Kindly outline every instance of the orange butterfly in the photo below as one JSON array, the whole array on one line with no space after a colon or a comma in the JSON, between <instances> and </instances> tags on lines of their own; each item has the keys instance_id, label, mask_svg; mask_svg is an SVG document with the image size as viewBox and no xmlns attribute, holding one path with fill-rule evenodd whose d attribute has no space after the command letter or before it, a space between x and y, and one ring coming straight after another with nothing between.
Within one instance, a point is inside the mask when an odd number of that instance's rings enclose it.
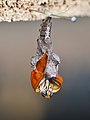
<instances>
[{"instance_id":1,"label":"orange butterfly","mask_svg":"<svg viewBox=\"0 0 90 120\"><path fill-rule=\"evenodd\" d=\"M38 61L36 65L36 69L31 72L31 83L33 88L36 92L40 92L45 98L50 98L53 94L54 93L60 90L61 86L62 86L62 82L63 82L62 78L58 73L57 77L47 78L46 78L45 74L45 70L47 63L48 56L47 56L45 52L39 61ZM40 88L41 86L41 90Z\"/></svg>"},{"instance_id":2,"label":"orange butterfly","mask_svg":"<svg viewBox=\"0 0 90 120\"><path fill-rule=\"evenodd\" d=\"M40 35L38 40L37 41L38 46L37 49L36 55L32 57L31 65L35 68L34 69L31 73L31 83L33 88L36 92L40 92L42 96L44 96L46 98L50 98L53 94L54 93L55 93L60 90L63 81L61 76L58 73L58 66L60 62L60 61L59 57L54 53L53 54L53 49L52 42L50 38L51 32L52 23L51 21L51 17L47 17L46 19L42 20L41 29L38 31L40 31ZM38 57L42 56L41 57L41 58Z\"/></svg>"}]
</instances>

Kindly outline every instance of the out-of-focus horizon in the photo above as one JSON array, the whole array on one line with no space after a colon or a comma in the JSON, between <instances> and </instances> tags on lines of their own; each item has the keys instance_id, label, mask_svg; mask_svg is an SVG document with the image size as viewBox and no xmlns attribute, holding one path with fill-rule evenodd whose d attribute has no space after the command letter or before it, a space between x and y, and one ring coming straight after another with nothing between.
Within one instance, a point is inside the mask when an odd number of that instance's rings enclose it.
<instances>
[{"instance_id":1,"label":"out-of-focus horizon","mask_svg":"<svg viewBox=\"0 0 90 120\"><path fill-rule=\"evenodd\" d=\"M81 120L79 119L88 120L90 119L90 62L90 54L89 56L90 48L90 18L79 18L76 23L73 23L67 20L53 19L52 23L53 22L51 38L53 42L54 52L58 54L59 55L61 59L60 70L59 72L63 78L64 82L63 83L62 90L56 94L49 100L47 100L40 95L34 92L29 79L30 79L30 74L31 70L30 63L30 58L35 54L37 46L37 39L39 35L39 30L41 22L42 21L28 22L16 22L8 23L4 22L0 23L0 120L7 120L5 119L14 120L35 120L60 119L64 120L68 119L70 120L74 119Z\"/></svg>"}]
</instances>

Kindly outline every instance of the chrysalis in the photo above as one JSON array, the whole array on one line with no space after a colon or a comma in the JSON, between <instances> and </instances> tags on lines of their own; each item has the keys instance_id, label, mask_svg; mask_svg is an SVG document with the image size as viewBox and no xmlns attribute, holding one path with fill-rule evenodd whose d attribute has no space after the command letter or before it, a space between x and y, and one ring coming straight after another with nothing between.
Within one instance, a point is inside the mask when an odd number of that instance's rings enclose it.
<instances>
[{"instance_id":1,"label":"chrysalis","mask_svg":"<svg viewBox=\"0 0 90 120\"><path fill-rule=\"evenodd\" d=\"M58 92L61 88L62 84L63 81L61 76L58 73L58 67L60 63L60 59L59 56L54 53L53 50L52 42L50 38L51 36L52 18L50 17L45 18L47 19L42 20L41 29L38 31L40 31L40 35L38 39L37 40L37 50L35 56L32 57L31 61L31 65L33 69L31 73L31 78L30 76L32 86L35 91L35 92L39 92L40 94L46 98L50 98L52 97L54 93Z\"/></svg>"}]
</instances>

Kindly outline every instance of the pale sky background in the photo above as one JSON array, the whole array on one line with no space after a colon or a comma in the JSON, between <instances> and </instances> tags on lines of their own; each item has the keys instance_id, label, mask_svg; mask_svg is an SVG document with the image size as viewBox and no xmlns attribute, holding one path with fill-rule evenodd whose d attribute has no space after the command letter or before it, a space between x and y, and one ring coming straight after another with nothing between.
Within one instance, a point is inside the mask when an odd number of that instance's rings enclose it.
<instances>
[{"instance_id":1,"label":"pale sky background","mask_svg":"<svg viewBox=\"0 0 90 120\"><path fill-rule=\"evenodd\" d=\"M72 120L90 120L90 18L79 18L76 23L73 23L67 20L55 19L53 19L52 34L51 38L53 42L54 48L54 52L58 54L60 56L61 60L60 71L59 71L62 76L64 81L63 83L62 90L56 94L49 100L47 100L40 95L34 92L33 90L29 79L31 70L30 65L30 58L35 54L36 48L37 46L36 41L39 35L39 30L41 22L42 21L20 22L14 22L10 23L4 22L0 23L0 120L56 120L67 120L65 119Z\"/></svg>"}]
</instances>

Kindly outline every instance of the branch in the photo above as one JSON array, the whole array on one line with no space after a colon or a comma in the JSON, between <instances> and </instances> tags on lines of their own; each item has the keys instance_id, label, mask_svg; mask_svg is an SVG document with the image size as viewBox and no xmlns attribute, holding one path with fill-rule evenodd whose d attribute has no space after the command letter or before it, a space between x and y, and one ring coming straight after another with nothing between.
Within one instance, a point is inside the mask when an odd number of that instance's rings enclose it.
<instances>
[{"instance_id":1,"label":"branch","mask_svg":"<svg viewBox=\"0 0 90 120\"><path fill-rule=\"evenodd\" d=\"M82 17L86 16L90 17L90 0L0 0L0 21L9 21L7 22L15 21L19 21L21 20L26 21L37 20L42 19L48 16L57 17L70 17L75 16L80 17L78 16Z\"/></svg>"}]
</instances>

